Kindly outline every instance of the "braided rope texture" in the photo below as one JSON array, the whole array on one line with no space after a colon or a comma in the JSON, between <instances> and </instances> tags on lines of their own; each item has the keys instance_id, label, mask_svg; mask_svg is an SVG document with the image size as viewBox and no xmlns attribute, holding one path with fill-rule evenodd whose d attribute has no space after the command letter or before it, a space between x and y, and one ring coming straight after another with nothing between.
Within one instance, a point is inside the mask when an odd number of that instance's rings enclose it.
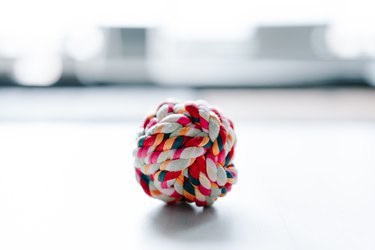
<instances>
[{"instance_id":1,"label":"braided rope texture","mask_svg":"<svg viewBox=\"0 0 375 250\"><path fill-rule=\"evenodd\" d=\"M237 171L232 163L236 141L233 124L230 120L221 114L217 109L210 106L204 101L187 102L165 101L157 108L155 113L148 116L145 120L137 139L137 147L134 151L136 178L146 194L170 204L182 202L196 203L196 205L205 207L210 206L220 197L226 195L237 180Z\"/></svg>"}]
</instances>

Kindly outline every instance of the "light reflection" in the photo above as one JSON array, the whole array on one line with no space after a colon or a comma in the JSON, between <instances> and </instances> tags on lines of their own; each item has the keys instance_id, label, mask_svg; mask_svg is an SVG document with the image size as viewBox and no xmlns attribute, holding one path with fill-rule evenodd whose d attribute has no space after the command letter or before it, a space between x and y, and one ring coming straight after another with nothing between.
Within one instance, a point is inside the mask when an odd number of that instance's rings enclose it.
<instances>
[{"instance_id":1,"label":"light reflection","mask_svg":"<svg viewBox=\"0 0 375 250\"><path fill-rule=\"evenodd\" d=\"M20 58L15 62L13 70L13 77L19 84L27 86L48 86L52 85L58 81L62 75L63 68L61 60L57 54L44 54L40 50L39 53L34 53Z\"/></svg>"},{"instance_id":2,"label":"light reflection","mask_svg":"<svg viewBox=\"0 0 375 250\"><path fill-rule=\"evenodd\" d=\"M73 31L69 32L65 46L66 51L70 57L78 61L85 61L93 58L96 56L98 56L103 49L105 41L105 37L104 36L103 31L98 28L80 28Z\"/></svg>"}]
</instances>

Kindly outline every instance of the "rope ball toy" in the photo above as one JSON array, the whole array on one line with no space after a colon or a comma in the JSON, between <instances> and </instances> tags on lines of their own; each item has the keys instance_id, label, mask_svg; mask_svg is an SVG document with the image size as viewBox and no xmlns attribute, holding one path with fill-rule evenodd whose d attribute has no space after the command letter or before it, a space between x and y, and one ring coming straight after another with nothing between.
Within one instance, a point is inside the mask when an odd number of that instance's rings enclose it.
<instances>
[{"instance_id":1,"label":"rope ball toy","mask_svg":"<svg viewBox=\"0 0 375 250\"><path fill-rule=\"evenodd\" d=\"M209 207L218 199L230 191L232 186L237 180L237 171L232 163L236 141L233 123L215 108L210 106L204 101L187 102L165 101L158 106L156 112L146 117L137 139L137 147L134 151L136 178L146 194L151 197L159 199L169 204L184 202L194 203L198 206Z\"/></svg>"}]
</instances>

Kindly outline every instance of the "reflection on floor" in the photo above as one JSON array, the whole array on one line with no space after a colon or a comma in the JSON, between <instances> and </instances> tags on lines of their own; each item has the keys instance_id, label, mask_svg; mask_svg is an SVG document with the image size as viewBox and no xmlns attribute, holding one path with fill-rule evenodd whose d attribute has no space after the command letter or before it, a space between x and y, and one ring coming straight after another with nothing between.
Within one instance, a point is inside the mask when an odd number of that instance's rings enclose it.
<instances>
[{"instance_id":1,"label":"reflection on floor","mask_svg":"<svg viewBox=\"0 0 375 250\"><path fill-rule=\"evenodd\" d=\"M199 99L204 99L213 104L218 106L229 116L236 120L315 120L319 119L332 120L375 120L375 89L286 89L212 89L202 90L180 89L144 88L68 88L34 89L0 89L0 120L23 121L27 120L72 121L136 121L141 119L148 111L152 109L164 99L174 97L182 100Z\"/></svg>"}]
</instances>

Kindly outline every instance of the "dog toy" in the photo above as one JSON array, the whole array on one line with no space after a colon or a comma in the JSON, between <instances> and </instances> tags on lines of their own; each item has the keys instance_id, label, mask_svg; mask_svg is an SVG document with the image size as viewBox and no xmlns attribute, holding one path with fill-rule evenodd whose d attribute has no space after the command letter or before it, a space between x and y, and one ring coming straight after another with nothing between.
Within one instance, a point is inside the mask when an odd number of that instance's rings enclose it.
<instances>
[{"instance_id":1,"label":"dog toy","mask_svg":"<svg viewBox=\"0 0 375 250\"><path fill-rule=\"evenodd\" d=\"M236 143L236 138L233 123L215 108L210 106L204 101L187 102L165 101L159 105L154 113L146 117L137 138L137 147L134 151L136 178L146 194L170 204L182 202L194 203L198 206L209 207L220 197L224 196L231 190L232 186L237 180L237 171L232 162Z\"/></svg>"}]
</instances>

